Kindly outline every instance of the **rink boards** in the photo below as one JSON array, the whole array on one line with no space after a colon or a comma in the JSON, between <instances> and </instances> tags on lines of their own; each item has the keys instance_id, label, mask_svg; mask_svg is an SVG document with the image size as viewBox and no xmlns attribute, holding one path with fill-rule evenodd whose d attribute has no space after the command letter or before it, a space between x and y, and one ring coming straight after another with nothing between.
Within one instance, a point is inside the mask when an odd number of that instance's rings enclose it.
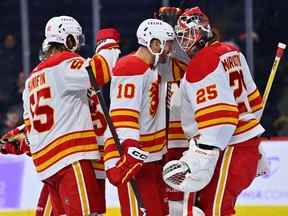
<instances>
[{"instance_id":1,"label":"rink boards","mask_svg":"<svg viewBox=\"0 0 288 216\"><path fill-rule=\"evenodd\" d=\"M263 216L274 215L288 215L288 174L287 170L288 160L288 138L275 138L268 140L263 140L261 145L262 145L269 161L271 169L270 174L255 179L251 186L244 191L239 198L237 204L237 216L246 216L259 215ZM33 215L33 209L36 205L39 192L41 188L41 184L35 172L31 159L25 156L0 156L0 216L4 215L6 216L23 215L27 216ZM116 190L107 181L107 194L106 199L109 210L107 215L119 216L118 201Z\"/></svg>"}]
</instances>

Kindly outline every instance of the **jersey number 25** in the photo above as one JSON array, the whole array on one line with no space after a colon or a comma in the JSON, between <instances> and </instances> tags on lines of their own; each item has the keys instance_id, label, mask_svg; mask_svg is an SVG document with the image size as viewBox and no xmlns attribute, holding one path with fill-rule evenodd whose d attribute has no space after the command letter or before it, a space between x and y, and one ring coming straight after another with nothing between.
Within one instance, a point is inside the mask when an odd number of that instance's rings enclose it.
<instances>
[{"instance_id":1,"label":"jersey number 25","mask_svg":"<svg viewBox=\"0 0 288 216\"><path fill-rule=\"evenodd\" d=\"M33 120L33 128L38 132L44 132L50 130L54 124L54 112L53 108L48 105L41 105L43 104L43 100L52 98L51 97L51 92L50 87L46 87L39 90L31 95L30 95L29 99L30 105L30 110L32 114ZM40 118L42 115L42 121ZM39 102L42 101L42 103Z\"/></svg>"}]
</instances>

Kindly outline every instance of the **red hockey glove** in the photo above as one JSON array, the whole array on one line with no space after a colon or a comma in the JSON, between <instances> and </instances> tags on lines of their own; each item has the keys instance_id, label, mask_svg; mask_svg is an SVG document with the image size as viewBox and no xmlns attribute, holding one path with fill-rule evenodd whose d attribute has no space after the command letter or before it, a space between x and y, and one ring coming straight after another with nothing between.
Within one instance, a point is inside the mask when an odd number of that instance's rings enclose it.
<instances>
[{"instance_id":1,"label":"red hockey glove","mask_svg":"<svg viewBox=\"0 0 288 216\"><path fill-rule=\"evenodd\" d=\"M119 44L120 40L120 34L116 29L112 28L106 28L99 30L96 35L96 53L99 53L100 50L105 49L118 49L120 48Z\"/></svg>"},{"instance_id":2,"label":"red hockey glove","mask_svg":"<svg viewBox=\"0 0 288 216\"><path fill-rule=\"evenodd\" d=\"M148 152L143 151L139 148L139 144L136 140L128 139L122 143L123 150L124 148L124 153L121 157L119 161L117 162L116 166L112 168L107 171L107 176L109 180L113 185L118 186L118 185L126 183L139 172L142 166L144 161L148 156Z\"/></svg>"},{"instance_id":3,"label":"red hockey glove","mask_svg":"<svg viewBox=\"0 0 288 216\"><path fill-rule=\"evenodd\" d=\"M22 125L10 131L9 131L1 137L1 141L2 145L0 149L0 152L3 154L15 154L17 155L25 153L30 156L31 156L30 149L26 141L25 132L24 134L25 127L26 126Z\"/></svg>"},{"instance_id":4,"label":"red hockey glove","mask_svg":"<svg viewBox=\"0 0 288 216\"><path fill-rule=\"evenodd\" d=\"M31 155L29 147L26 142L25 139L19 140L21 141L16 140L12 142L7 142L1 146L0 152L3 154L11 154L18 155L26 153L26 154L30 156Z\"/></svg>"},{"instance_id":5,"label":"red hockey glove","mask_svg":"<svg viewBox=\"0 0 288 216\"><path fill-rule=\"evenodd\" d=\"M178 17L181 15L182 11L180 8L172 7L161 7L159 10L157 18L168 23L172 26L174 27L176 25Z\"/></svg>"},{"instance_id":6,"label":"red hockey glove","mask_svg":"<svg viewBox=\"0 0 288 216\"><path fill-rule=\"evenodd\" d=\"M21 125L15 128L16 129L11 130L4 134L1 138L1 142L10 142L16 140L25 138L25 132L24 134L25 126L26 125Z\"/></svg>"}]
</instances>

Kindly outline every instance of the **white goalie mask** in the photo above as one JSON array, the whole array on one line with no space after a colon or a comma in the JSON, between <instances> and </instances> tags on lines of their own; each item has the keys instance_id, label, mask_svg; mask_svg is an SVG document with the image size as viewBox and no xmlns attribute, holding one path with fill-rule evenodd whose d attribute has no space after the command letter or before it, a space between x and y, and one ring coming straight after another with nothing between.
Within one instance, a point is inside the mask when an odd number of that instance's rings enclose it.
<instances>
[{"instance_id":1,"label":"white goalie mask","mask_svg":"<svg viewBox=\"0 0 288 216\"><path fill-rule=\"evenodd\" d=\"M201 11L199 7L193 7L193 8L185 10L183 14L178 18L177 24L175 27L176 37L178 42L180 46L185 52L189 52L192 49L198 46L203 46L213 35L212 31L210 26L208 17Z\"/></svg>"},{"instance_id":2,"label":"white goalie mask","mask_svg":"<svg viewBox=\"0 0 288 216\"><path fill-rule=\"evenodd\" d=\"M54 42L59 43L65 45L66 48L68 48L66 42L68 35L72 35L75 40L76 44L72 49L69 50L74 51L80 48L80 46L86 45L85 44L85 40L84 36L82 32L82 28L78 22L72 17L68 16L57 16L59 17L54 17L49 20L46 25L45 30L45 36L48 43Z\"/></svg>"},{"instance_id":3,"label":"white goalie mask","mask_svg":"<svg viewBox=\"0 0 288 216\"><path fill-rule=\"evenodd\" d=\"M154 65L156 65L158 61L160 55L163 53L166 42L166 41L170 41L174 40L175 34L172 26L165 22L157 19L147 19L142 22L139 26L137 30L137 33L138 43L148 48L149 51L154 55L155 55L155 60ZM160 48L161 48L160 52L156 53L152 51L151 46L151 41L154 39L158 39L160 43Z\"/></svg>"}]
</instances>

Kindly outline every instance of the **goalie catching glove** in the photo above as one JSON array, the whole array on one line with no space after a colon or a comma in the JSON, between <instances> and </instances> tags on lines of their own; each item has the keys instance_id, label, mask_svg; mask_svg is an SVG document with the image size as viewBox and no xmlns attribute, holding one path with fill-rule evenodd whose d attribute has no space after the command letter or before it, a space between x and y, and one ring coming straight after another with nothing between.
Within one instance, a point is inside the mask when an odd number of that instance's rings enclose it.
<instances>
[{"instance_id":1,"label":"goalie catching glove","mask_svg":"<svg viewBox=\"0 0 288 216\"><path fill-rule=\"evenodd\" d=\"M174 160L169 162L164 166L163 171L163 178L166 184L175 189L180 191L187 192L196 192L200 190L206 186L210 181L213 175L219 155L220 150L216 147L206 145L198 144L192 139L189 143L189 149L183 153L183 156L178 160Z\"/></svg>"},{"instance_id":2,"label":"goalie catching glove","mask_svg":"<svg viewBox=\"0 0 288 216\"><path fill-rule=\"evenodd\" d=\"M140 149L138 141L130 139L126 139L128 140L123 141L122 146L123 150L123 154L120 159L117 163L115 167L113 167L107 170L107 176L109 180L113 185L117 186L126 183L132 179L140 170L143 165L144 161L148 156L148 152L146 152Z\"/></svg>"}]
</instances>

